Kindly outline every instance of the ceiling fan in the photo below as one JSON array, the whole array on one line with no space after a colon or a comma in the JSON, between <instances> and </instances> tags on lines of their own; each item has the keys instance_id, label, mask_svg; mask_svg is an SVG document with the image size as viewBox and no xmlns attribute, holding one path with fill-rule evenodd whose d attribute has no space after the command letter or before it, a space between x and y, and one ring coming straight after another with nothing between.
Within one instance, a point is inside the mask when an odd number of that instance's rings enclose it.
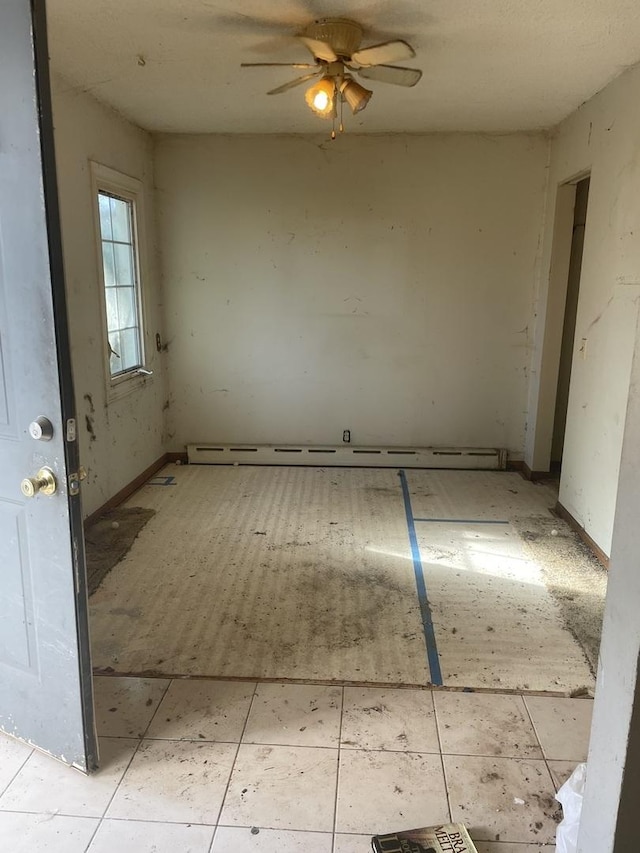
<instances>
[{"instance_id":1,"label":"ceiling fan","mask_svg":"<svg viewBox=\"0 0 640 853\"><path fill-rule=\"evenodd\" d=\"M341 18L324 18L311 23L298 38L311 53L314 59L314 63L273 63L269 62L241 63L242 67L287 67L309 70L305 74L267 92L270 95L279 94L315 78L321 78L306 91L305 100L312 110L319 116L336 119L337 105L346 102L354 114L365 108L373 93L353 79L352 71L363 78L408 87L415 86L422 76L421 70L388 64L413 58L416 51L404 40L394 40L360 48L364 29L356 22Z\"/></svg>"}]
</instances>

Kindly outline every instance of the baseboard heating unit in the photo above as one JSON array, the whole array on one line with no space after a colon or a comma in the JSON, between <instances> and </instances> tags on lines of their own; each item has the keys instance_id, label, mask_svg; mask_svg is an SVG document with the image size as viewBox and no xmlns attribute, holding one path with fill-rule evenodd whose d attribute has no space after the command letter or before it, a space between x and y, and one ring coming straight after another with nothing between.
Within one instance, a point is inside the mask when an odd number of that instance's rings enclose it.
<instances>
[{"instance_id":1,"label":"baseboard heating unit","mask_svg":"<svg viewBox=\"0 0 640 853\"><path fill-rule=\"evenodd\" d=\"M249 465L286 465L315 466L420 468L505 470L508 454L505 449L470 448L377 447L296 445L205 444L187 444L188 464Z\"/></svg>"}]
</instances>

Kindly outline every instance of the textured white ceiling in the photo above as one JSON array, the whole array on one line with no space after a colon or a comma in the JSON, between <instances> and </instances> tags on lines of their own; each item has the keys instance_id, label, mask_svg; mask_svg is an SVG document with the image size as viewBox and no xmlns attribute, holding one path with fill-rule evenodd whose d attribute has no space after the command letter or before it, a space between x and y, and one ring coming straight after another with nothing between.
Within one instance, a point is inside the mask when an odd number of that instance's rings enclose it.
<instances>
[{"instance_id":1,"label":"textured white ceiling","mask_svg":"<svg viewBox=\"0 0 640 853\"><path fill-rule=\"evenodd\" d=\"M325 131L327 122L314 116L304 104L304 86L274 97L264 92L303 72L285 69L240 69L241 61L309 61L307 50L292 37L317 17L340 16L355 19L365 27L364 45L393 37L408 39L418 54L409 64L424 69L423 78L413 90L367 81L374 94L365 111L346 119L347 130L362 132L500 131L531 130L553 126L631 64L640 61L640 2L634 0L357 0L145 0L48 0L52 68L64 77L69 86L87 90L143 128L153 131L196 133L312 133Z\"/></svg>"}]
</instances>

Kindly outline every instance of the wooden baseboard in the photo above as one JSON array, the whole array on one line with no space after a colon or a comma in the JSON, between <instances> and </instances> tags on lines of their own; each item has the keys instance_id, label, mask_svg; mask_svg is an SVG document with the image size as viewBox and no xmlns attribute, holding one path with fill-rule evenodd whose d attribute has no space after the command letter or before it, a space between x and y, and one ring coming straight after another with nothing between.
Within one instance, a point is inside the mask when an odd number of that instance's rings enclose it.
<instances>
[{"instance_id":1,"label":"wooden baseboard","mask_svg":"<svg viewBox=\"0 0 640 853\"><path fill-rule=\"evenodd\" d=\"M84 525L90 525L104 514L122 503L135 492L149 479L169 461L170 454L164 454L142 472L133 480L113 496L104 504L84 519Z\"/></svg>"},{"instance_id":2,"label":"wooden baseboard","mask_svg":"<svg viewBox=\"0 0 640 853\"><path fill-rule=\"evenodd\" d=\"M536 482L544 480L557 479L559 475L557 472L550 470L545 471L539 470L532 470L526 462L523 461L521 471L524 478L533 482Z\"/></svg>"},{"instance_id":3,"label":"wooden baseboard","mask_svg":"<svg viewBox=\"0 0 640 853\"><path fill-rule=\"evenodd\" d=\"M555 512L561 518L575 531L591 551L604 568L609 569L609 558L605 553L565 507L558 501L555 506Z\"/></svg>"},{"instance_id":4,"label":"wooden baseboard","mask_svg":"<svg viewBox=\"0 0 640 853\"><path fill-rule=\"evenodd\" d=\"M514 460L508 459L506 465L506 471L513 471L522 472L525 463L521 460Z\"/></svg>"}]
</instances>

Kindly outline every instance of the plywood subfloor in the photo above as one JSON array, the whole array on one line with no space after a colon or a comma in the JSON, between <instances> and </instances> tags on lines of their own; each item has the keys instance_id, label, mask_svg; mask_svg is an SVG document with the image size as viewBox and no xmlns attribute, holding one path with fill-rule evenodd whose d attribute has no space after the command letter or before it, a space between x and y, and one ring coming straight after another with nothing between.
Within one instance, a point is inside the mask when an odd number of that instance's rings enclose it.
<instances>
[{"instance_id":1,"label":"plywood subfloor","mask_svg":"<svg viewBox=\"0 0 640 853\"><path fill-rule=\"evenodd\" d=\"M125 558L114 568L90 602L94 666L119 672L424 685L432 680L419 601L405 505L398 471L388 470L183 466L169 465L128 503L157 510ZM543 516L556 500L552 490L523 481L518 475L499 472L408 471L406 476L434 628L434 640L445 686L567 691L594 684L590 667L561 610L548 589L543 572L514 521Z\"/></svg>"}]
</instances>

